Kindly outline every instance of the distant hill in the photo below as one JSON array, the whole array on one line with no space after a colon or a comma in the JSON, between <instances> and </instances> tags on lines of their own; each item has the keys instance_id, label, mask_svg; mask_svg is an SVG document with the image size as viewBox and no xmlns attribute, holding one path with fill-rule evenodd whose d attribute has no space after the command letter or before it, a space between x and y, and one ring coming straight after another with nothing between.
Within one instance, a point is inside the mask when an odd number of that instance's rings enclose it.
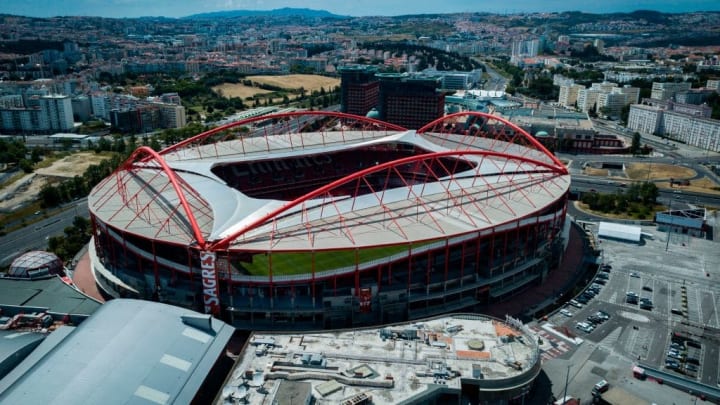
<instances>
[{"instance_id":1,"label":"distant hill","mask_svg":"<svg viewBox=\"0 0 720 405\"><path fill-rule=\"evenodd\" d=\"M211 12L191 15L183 18L186 19L203 19L228 18L254 16L267 16L271 17L286 16L295 16L315 18L349 18L347 17L334 14L324 10L315 10L304 8L290 8L286 7L284 8L269 10L235 10Z\"/></svg>"}]
</instances>

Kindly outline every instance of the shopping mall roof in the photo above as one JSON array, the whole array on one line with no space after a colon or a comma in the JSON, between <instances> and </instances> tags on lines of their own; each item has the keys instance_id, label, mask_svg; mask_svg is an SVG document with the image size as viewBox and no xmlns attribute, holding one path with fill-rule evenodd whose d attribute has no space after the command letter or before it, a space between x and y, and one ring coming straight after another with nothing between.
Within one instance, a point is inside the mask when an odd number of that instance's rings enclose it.
<instances>
[{"instance_id":1,"label":"shopping mall roof","mask_svg":"<svg viewBox=\"0 0 720 405\"><path fill-rule=\"evenodd\" d=\"M97 310L102 304L93 298L86 295L66 283L58 276L51 276L45 278L32 280L12 278L0 278L0 307L28 307L46 310L51 313L58 314L71 314L88 316Z\"/></svg>"},{"instance_id":2,"label":"shopping mall roof","mask_svg":"<svg viewBox=\"0 0 720 405\"><path fill-rule=\"evenodd\" d=\"M25 373L12 373L0 381L0 403L28 404L127 403L161 404L191 403L219 357L223 356L234 329L221 321L183 308L142 300L116 299L104 304L91 317L75 328L64 326L51 334L19 367ZM53 339L53 334L59 332L63 339ZM54 345L44 344L53 340Z\"/></svg>"},{"instance_id":3,"label":"shopping mall roof","mask_svg":"<svg viewBox=\"0 0 720 405\"><path fill-rule=\"evenodd\" d=\"M370 397L373 404L420 403L427 393L437 389L458 393L469 380L481 391L494 391L516 388L532 381L540 371L540 358L535 333L511 317L504 321L474 314L455 314L425 320L376 328L310 333L257 333L252 335L216 403L221 404L230 399L252 404L283 402L277 396L290 390L298 393L298 398L304 398L309 391L319 403L359 403ZM310 383L312 390L303 385L279 388L288 381Z\"/></svg>"},{"instance_id":4,"label":"shopping mall roof","mask_svg":"<svg viewBox=\"0 0 720 405\"><path fill-rule=\"evenodd\" d=\"M45 339L45 334L31 331L0 330L0 380L4 377L31 351Z\"/></svg>"}]
</instances>

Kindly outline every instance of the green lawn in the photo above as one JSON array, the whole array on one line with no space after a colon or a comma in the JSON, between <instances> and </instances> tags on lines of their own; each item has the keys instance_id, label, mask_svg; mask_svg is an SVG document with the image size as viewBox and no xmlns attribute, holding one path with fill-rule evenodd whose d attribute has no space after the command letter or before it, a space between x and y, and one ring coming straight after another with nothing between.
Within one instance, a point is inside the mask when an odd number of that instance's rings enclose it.
<instances>
[{"instance_id":1,"label":"green lawn","mask_svg":"<svg viewBox=\"0 0 720 405\"><path fill-rule=\"evenodd\" d=\"M355 261L356 250L344 250L342 251L325 251L310 253L305 252L299 253L274 253L269 255L259 254L254 255L252 263L242 263L243 267L252 275L269 276L270 258L272 261L273 275L284 275L307 274L312 272L312 255L315 255L315 272L321 272L347 266ZM357 252L359 264L407 251L407 245L363 249ZM412 244L413 249L435 242L434 241Z\"/></svg>"}]
</instances>

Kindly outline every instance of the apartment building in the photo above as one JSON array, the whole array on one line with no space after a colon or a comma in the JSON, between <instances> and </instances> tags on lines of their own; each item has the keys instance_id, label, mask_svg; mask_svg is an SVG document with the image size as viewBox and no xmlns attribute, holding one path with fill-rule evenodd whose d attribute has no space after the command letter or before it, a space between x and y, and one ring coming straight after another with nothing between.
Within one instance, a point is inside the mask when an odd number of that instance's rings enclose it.
<instances>
[{"instance_id":1,"label":"apartment building","mask_svg":"<svg viewBox=\"0 0 720 405\"><path fill-rule=\"evenodd\" d=\"M562 106L570 108L574 108L578 100L578 96L580 91L585 89L585 87L581 85L575 83L567 85L561 85L559 89L559 96L558 101Z\"/></svg>"},{"instance_id":2,"label":"apartment building","mask_svg":"<svg viewBox=\"0 0 720 405\"><path fill-rule=\"evenodd\" d=\"M577 107L580 111L585 112L596 109L596 105L598 97L601 92L599 90L590 88L584 88L577 91Z\"/></svg>"},{"instance_id":3,"label":"apartment building","mask_svg":"<svg viewBox=\"0 0 720 405\"><path fill-rule=\"evenodd\" d=\"M631 105L628 121L628 128L641 133L654 134L671 138L699 148L715 151L720 151L720 120L709 118L707 111L700 106L650 100L645 99L642 104Z\"/></svg>"},{"instance_id":4,"label":"apartment building","mask_svg":"<svg viewBox=\"0 0 720 405\"><path fill-rule=\"evenodd\" d=\"M673 82L653 82L651 92L651 98L661 100L668 100L673 99L676 93L684 91L690 90L691 86L691 82L681 82L677 83Z\"/></svg>"},{"instance_id":5,"label":"apartment building","mask_svg":"<svg viewBox=\"0 0 720 405\"><path fill-rule=\"evenodd\" d=\"M627 127L633 131L648 134L659 134L663 111L660 107L656 106L641 104L635 104L630 106Z\"/></svg>"}]
</instances>

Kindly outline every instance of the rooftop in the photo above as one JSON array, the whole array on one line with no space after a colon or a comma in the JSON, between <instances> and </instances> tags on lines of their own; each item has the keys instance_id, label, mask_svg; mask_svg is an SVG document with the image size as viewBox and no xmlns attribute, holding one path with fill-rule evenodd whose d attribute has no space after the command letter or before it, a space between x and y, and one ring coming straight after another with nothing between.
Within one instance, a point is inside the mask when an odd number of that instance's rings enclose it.
<instances>
[{"instance_id":1,"label":"rooftop","mask_svg":"<svg viewBox=\"0 0 720 405\"><path fill-rule=\"evenodd\" d=\"M0 402L17 404L140 403L150 404L189 403L195 398L219 357L224 355L227 344L234 330L228 325L209 316L169 305L140 300L116 299L105 304L78 327L62 326L51 334L28 357L0 382Z\"/></svg>"},{"instance_id":2,"label":"rooftop","mask_svg":"<svg viewBox=\"0 0 720 405\"><path fill-rule=\"evenodd\" d=\"M327 403L352 403L359 398L371 396L373 404L395 404L419 398L437 389L461 390L461 385L470 383L484 389L505 389L521 386L536 377L540 370L539 351L535 335L519 322L510 318L506 322L481 315L457 314L416 322L361 330L309 333L267 334L257 333L252 335L228 380L218 403L244 398L251 404L271 403L292 388L301 393L309 391L316 401ZM305 386L281 387L290 381L308 383L312 389Z\"/></svg>"},{"instance_id":3,"label":"rooftop","mask_svg":"<svg viewBox=\"0 0 720 405\"><path fill-rule=\"evenodd\" d=\"M45 309L52 313L60 314L89 315L96 311L102 304L98 301L86 295L64 282L60 277L53 276L45 278L32 280L9 278L0 278L0 307L29 307Z\"/></svg>"}]
</instances>

